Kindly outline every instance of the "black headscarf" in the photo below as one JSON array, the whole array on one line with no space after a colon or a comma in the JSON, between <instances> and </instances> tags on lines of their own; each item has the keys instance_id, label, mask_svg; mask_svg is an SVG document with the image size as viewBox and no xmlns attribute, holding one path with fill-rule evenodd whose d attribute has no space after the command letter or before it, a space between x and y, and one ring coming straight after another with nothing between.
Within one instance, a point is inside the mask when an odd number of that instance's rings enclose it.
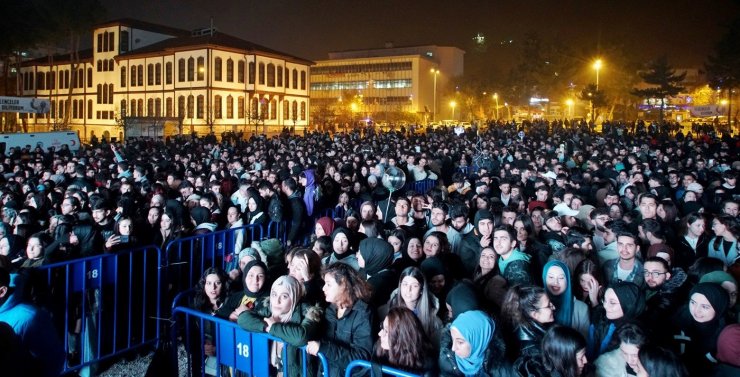
<instances>
[{"instance_id":1,"label":"black headscarf","mask_svg":"<svg viewBox=\"0 0 740 377\"><path fill-rule=\"evenodd\" d=\"M252 260L246 264L242 272L242 277L245 281L249 271L255 266L263 268L263 269L267 278L268 269L266 265L262 261L256 260ZM263 296L269 288L269 284L265 280L265 282L261 288L258 292L251 292L247 286L246 282L244 282L244 293L251 297L259 297Z\"/></svg>"},{"instance_id":2,"label":"black headscarf","mask_svg":"<svg viewBox=\"0 0 740 377\"><path fill-rule=\"evenodd\" d=\"M367 275L371 276L387 268L392 264L394 251L392 246L385 240L378 238L366 238L359 243L359 252L366 263L364 269Z\"/></svg>"},{"instance_id":3,"label":"black headscarf","mask_svg":"<svg viewBox=\"0 0 740 377\"><path fill-rule=\"evenodd\" d=\"M635 319L641 315L645 308L645 300L641 290L636 284L629 282L619 282L610 286L614 291L618 298L624 315L624 320L631 320Z\"/></svg>"},{"instance_id":4,"label":"black headscarf","mask_svg":"<svg viewBox=\"0 0 740 377\"><path fill-rule=\"evenodd\" d=\"M446 300L452 310L452 321L459 315L465 312L473 310L480 310L481 306L479 301L477 292L475 286L471 283L467 281L459 281L449 292Z\"/></svg>"},{"instance_id":5,"label":"black headscarf","mask_svg":"<svg viewBox=\"0 0 740 377\"><path fill-rule=\"evenodd\" d=\"M338 234L343 234L347 237L348 241L348 245L349 249L345 253L341 254L336 253L332 248L333 254L337 260L340 260L354 254L356 250L354 243L355 238L350 230L344 227L340 227L335 229L331 236L333 242Z\"/></svg>"}]
</instances>

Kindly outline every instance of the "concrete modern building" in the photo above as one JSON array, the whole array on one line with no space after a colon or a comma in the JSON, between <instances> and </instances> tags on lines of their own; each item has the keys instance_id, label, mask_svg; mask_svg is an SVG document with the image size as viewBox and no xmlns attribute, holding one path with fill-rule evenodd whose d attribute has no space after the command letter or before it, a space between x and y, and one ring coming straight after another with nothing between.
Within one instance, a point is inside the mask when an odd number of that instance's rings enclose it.
<instances>
[{"instance_id":1,"label":"concrete modern building","mask_svg":"<svg viewBox=\"0 0 740 377\"><path fill-rule=\"evenodd\" d=\"M455 47L430 45L426 46L398 47L388 46L382 49L358 50L330 53L328 60L317 61L311 69L311 104L314 124L323 122L339 124L371 120L376 123L409 121L426 122L450 118L451 110L444 100L444 94L450 92L448 85L451 79L462 75L464 66L464 51Z\"/></svg>"},{"instance_id":2,"label":"concrete modern building","mask_svg":"<svg viewBox=\"0 0 740 377\"><path fill-rule=\"evenodd\" d=\"M67 128L78 131L83 141L93 136L123 138L124 128L127 137L141 135L155 136L196 133L201 134L231 132L261 132L278 130L285 126L301 129L309 124L309 68L313 62L230 36L209 28L192 32L125 18L98 25L93 29L93 49L80 52L79 61L74 67L68 54L24 62L22 69L22 95L50 99L52 111L46 116L26 116L20 119L28 132Z\"/></svg>"}]
</instances>

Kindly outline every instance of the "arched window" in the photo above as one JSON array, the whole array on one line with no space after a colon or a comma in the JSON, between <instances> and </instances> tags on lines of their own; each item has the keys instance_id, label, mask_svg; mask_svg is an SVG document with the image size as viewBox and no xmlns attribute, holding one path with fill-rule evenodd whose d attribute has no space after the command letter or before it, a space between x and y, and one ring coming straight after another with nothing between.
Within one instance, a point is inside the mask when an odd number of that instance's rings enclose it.
<instances>
[{"instance_id":1,"label":"arched window","mask_svg":"<svg viewBox=\"0 0 740 377\"><path fill-rule=\"evenodd\" d=\"M230 94L226 99L226 118L229 119L233 119L233 98Z\"/></svg>"},{"instance_id":2,"label":"arched window","mask_svg":"<svg viewBox=\"0 0 740 377\"><path fill-rule=\"evenodd\" d=\"M277 67L277 85L278 87L282 87L283 85L283 68L281 67Z\"/></svg>"},{"instance_id":3,"label":"arched window","mask_svg":"<svg viewBox=\"0 0 740 377\"><path fill-rule=\"evenodd\" d=\"M177 115L181 118L185 118L186 113L185 112L185 97L183 96L179 96L178 99L178 111Z\"/></svg>"},{"instance_id":4,"label":"arched window","mask_svg":"<svg viewBox=\"0 0 740 377\"><path fill-rule=\"evenodd\" d=\"M214 73L213 71L215 81L222 81L222 60L220 57L216 57L214 61L214 69L213 67Z\"/></svg>"},{"instance_id":5,"label":"arched window","mask_svg":"<svg viewBox=\"0 0 740 377\"><path fill-rule=\"evenodd\" d=\"M121 83L121 87L126 87L127 83L127 71L126 67L121 67L120 71L121 73L121 78L120 76Z\"/></svg>"},{"instance_id":6,"label":"arched window","mask_svg":"<svg viewBox=\"0 0 740 377\"><path fill-rule=\"evenodd\" d=\"M155 84L157 85L161 85L162 81L161 79L162 77L162 70L161 63L157 63L155 66Z\"/></svg>"},{"instance_id":7,"label":"arched window","mask_svg":"<svg viewBox=\"0 0 740 377\"><path fill-rule=\"evenodd\" d=\"M264 98L260 100L260 119L268 119L269 115L268 102L268 100Z\"/></svg>"},{"instance_id":8,"label":"arched window","mask_svg":"<svg viewBox=\"0 0 740 377\"><path fill-rule=\"evenodd\" d=\"M49 90L55 89L56 87L56 76L54 71L52 71L47 74L47 85L46 85ZM91 82L92 81L88 81L89 86Z\"/></svg>"},{"instance_id":9,"label":"arched window","mask_svg":"<svg viewBox=\"0 0 740 377\"><path fill-rule=\"evenodd\" d=\"M298 73L297 69L293 69L292 72L292 87L293 89L297 89L298 87Z\"/></svg>"},{"instance_id":10,"label":"arched window","mask_svg":"<svg viewBox=\"0 0 740 377\"><path fill-rule=\"evenodd\" d=\"M245 108L244 97L242 96L238 97L237 115L239 119L243 119L245 116Z\"/></svg>"},{"instance_id":11,"label":"arched window","mask_svg":"<svg viewBox=\"0 0 740 377\"><path fill-rule=\"evenodd\" d=\"M131 66L130 71L130 73L131 87L135 87L137 82L137 71L136 66Z\"/></svg>"},{"instance_id":12,"label":"arched window","mask_svg":"<svg viewBox=\"0 0 740 377\"><path fill-rule=\"evenodd\" d=\"M222 97L219 95L215 95L214 98L213 108L214 116L215 119L220 119L223 117L222 114Z\"/></svg>"},{"instance_id":13,"label":"arched window","mask_svg":"<svg viewBox=\"0 0 740 377\"><path fill-rule=\"evenodd\" d=\"M173 100L171 97L167 97L165 102L166 104L165 116L168 117L173 117Z\"/></svg>"},{"instance_id":14,"label":"arched window","mask_svg":"<svg viewBox=\"0 0 740 377\"><path fill-rule=\"evenodd\" d=\"M44 90L45 88L45 80L46 82L45 73L43 72L38 72L36 76L36 86L37 90Z\"/></svg>"},{"instance_id":15,"label":"arched window","mask_svg":"<svg viewBox=\"0 0 740 377\"><path fill-rule=\"evenodd\" d=\"M108 104L113 104L113 99L114 85L112 84L108 84Z\"/></svg>"},{"instance_id":16,"label":"arched window","mask_svg":"<svg viewBox=\"0 0 740 377\"><path fill-rule=\"evenodd\" d=\"M286 66L285 71L285 87L286 89L290 88L290 72L288 68Z\"/></svg>"},{"instance_id":17,"label":"arched window","mask_svg":"<svg viewBox=\"0 0 740 377\"><path fill-rule=\"evenodd\" d=\"M305 100L304 102L303 100L301 103L301 110L300 119L303 121L307 120L306 119L306 109L307 109Z\"/></svg>"},{"instance_id":18,"label":"arched window","mask_svg":"<svg viewBox=\"0 0 740 377\"><path fill-rule=\"evenodd\" d=\"M234 64L233 60L229 58L226 63L226 81L229 82L234 82Z\"/></svg>"},{"instance_id":19,"label":"arched window","mask_svg":"<svg viewBox=\"0 0 740 377\"><path fill-rule=\"evenodd\" d=\"M187 118L193 118L194 114L194 97L193 95L189 95L187 101Z\"/></svg>"},{"instance_id":20,"label":"arched window","mask_svg":"<svg viewBox=\"0 0 740 377\"><path fill-rule=\"evenodd\" d=\"M292 103L291 120L297 120L298 110L298 105L297 101L294 100Z\"/></svg>"},{"instance_id":21,"label":"arched window","mask_svg":"<svg viewBox=\"0 0 740 377\"><path fill-rule=\"evenodd\" d=\"M76 87L80 88L84 88L84 79L85 73L84 69L80 68L77 72L77 85Z\"/></svg>"},{"instance_id":22,"label":"arched window","mask_svg":"<svg viewBox=\"0 0 740 377\"><path fill-rule=\"evenodd\" d=\"M306 88L306 72L307 71L303 70L301 72L301 82L300 84L301 90L305 90Z\"/></svg>"},{"instance_id":23,"label":"arched window","mask_svg":"<svg viewBox=\"0 0 740 377\"><path fill-rule=\"evenodd\" d=\"M238 63L237 70L238 82L241 83L245 83L245 62L243 61L239 61Z\"/></svg>"},{"instance_id":24,"label":"arched window","mask_svg":"<svg viewBox=\"0 0 740 377\"><path fill-rule=\"evenodd\" d=\"M267 66L267 85L271 87L275 87L275 65L271 63L270 62Z\"/></svg>"},{"instance_id":25,"label":"arched window","mask_svg":"<svg viewBox=\"0 0 740 377\"><path fill-rule=\"evenodd\" d=\"M194 81L195 63L194 57L193 59L191 56L188 60L187 73L187 80L190 81Z\"/></svg>"},{"instance_id":26,"label":"arched window","mask_svg":"<svg viewBox=\"0 0 740 377\"><path fill-rule=\"evenodd\" d=\"M165 80L166 84L172 84L173 75L171 74L173 73L172 70L173 66L172 62L167 62L165 65Z\"/></svg>"},{"instance_id":27,"label":"arched window","mask_svg":"<svg viewBox=\"0 0 740 377\"><path fill-rule=\"evenodd\" d=\"M138 99L137 102L137 114L139 117L143 116L144 112L144 104L143 99Z\"/></svg>"},{"instance_id":28,"label":"arched window","mask_svg":"<svg viewBox=\"0 0 740 377\"><path fill-rule=\"evenodd\" d=\"M290 119L289 114L290 116L290 110L289 101L285 100L284 102L283 100L283 120L288 120Z\"/></svg>"},{"instance_id":29,"label":"arched window","mask_svg":"<svg viewBox=\"0 0 740 377\"><path fill-rule=\"evenodd\" d=\"M274 120L277 119L277 110L278 104L276 99L272 99L270 102L270 119Z\"/></svg>"},{"instance_id":30,"label":"arched window","mask_svg":"<svg viewBox=\"0 0 740 377\"><path fill-rule=\"evenodd\" d=\"M162 102L161 98L156 98L155 101L155 115L156 117L160 117L162 116L161 112Z\"/></svg>"},{"instance_id":31,"label":"arched window","mask_svg":"<svg viewBox=\"0 0 740 377\"><path fill-rule=\"evenodd\" d=\"M259 69L258 76L259 74L258 82L260 85L264 85L265 83L265 64L261 62L260 64L259 62Z\"/></svg>"},{"instance_id":32,"label":"arched window","mask_svg":"<svg viewBox=\"0 0 740 377\"><path fill-rule=\"evenodd\" d=\"M127 102L125 99L120 101L120 113L121 117L123 117L127 116Z\"/></svg>"},{"instance_id":33,"label":"arched window","mask_svg":"<svg viewBox=\"0 0 740 377\"><path fill-rule=\"evenodd\" d=\"M149 98L147 101L147 116L149 117L153 117L154 115L154 100L153 98Z\"/></svg>"},{"instance_id":34,"label":"arched window","mask_svg":"<svg viewBox=\"0 0 740 377\"><path fill-rule=\"evenodd\" d=\"M126 30L122 30L120 33L120 39L119 44L121 53L122 52L127 52L129 48L129 32Z\"/></svg>"},{"instance_id":35,"label":"arched window","mask_svg":"<svg viewBox=\"0 0 740 377\"><path fill-rule=\"evenodd\" d=\"M108 61L109 67L109 71L114 71L114 66L115 64L113 59L111 59Z\"/></svg>"},{"instance_id":36,"label":"arched window","mask_svg":"<svg viewBox=\"0 0 740 377\"><path fill-rule=\"evenodd\" d=\"M178 82L183 82L185 81L186 73L186 68L185 59L181 57L178 61Z\"/></svg>"},{"instance_id":37,"label":"arched window","mask_svg":"<svg viewBox=\"0 0 740 377\"><path fill-rule=\"evenodd\" d=\"M147 65L147 85L154 85L154 65L150 63L150 64Z\"/></svg>"},{"instance_id":38,"label":"arched window","mask_svg":"<svg viewBox=\"0 0 740 377\"><path fill-rule=\"evenodd\" d=\"M97 60L96 65L96 70L99 72L103 71L102 70L102 62L101 60Z\"/></svg>"},{"instance_id":39,"label":"arched window","mask_svg":"<svg viewBox=\"0 0 740 377\"><path fill-rule=\"evenodd\" d=\"M204 119L204 96L200 94L197 98L197 118L200 119Z\"/></svg>"},{"instance_id":40,"label":"arched window","mask_svg":"<svg viewBox=\"0 0 740 377\"><path fill-rule=\"evenodd\" d=\"M134 117L137 116L137 111L136 100L132 99L131 101L130 112L130 116Z\"/></svg>"},{"instance_id":41,"label":"arched window","mask_svg":"<svg viewBox=\"0 0 740 377\"><path fill-rule=\"evenodd\" d=\"M253 98L251 102L250 111L252 120L253 119L258 119L258 107L259 101L257 98Z\"/></svg>"},{"instance_id":42,"label":"arched window","mask_svg":"<svg viewBox=\"0 0 740 377\"><path fill-rule=\"evenodd\" d=\"M97 87L97 104L101 104L103 99L103 89L102 84L98 84Z\"/></svg>"},{"instance_id":43,"label":"arched window","mask_svg":"<svg viewBox=\"0 0 740 377\"><path fill-rule=\"evenodd\" d=\"M93 102L90 98L87 103L87 117L88 119L92 119L93 117Z\"/></svg>"},{"instance_id":44,"label":"arched window","mask_svg":"<svg viewBox=\"0 0 740 377\"><path fill-rule=\"evenodd\" d=\"M248 83L251 84L255 84L256 67L255 62L249 62L249 72Z\"/></svg>"},{"instance_id":45,"label":"arched window","mask_svg":"<svg viewBox=\"0 0 740 377\"><path fill-rule=\"evenodd\" d=\"M197 80L201 81L204 80L205 69L204 62L204 58L202 57L198 57L197 62Z\"/></svg>"},{"instance_id":46,"label":"arched window","mask_svg":"<svg viewBox=\"0 0 740 377\"><path fill-rule=\"evenodd\" d=\"M143 86L144 73L143 70L143 63L142 65L138 65L138 73L137 82L138 86Z\"/></svg>"},{"instance_id":47,"label":"arched window","mask_svg":"<svg viewBox=\"0 0 740 377\"><path fill-rule=\"evenodd\" d=\"M88 68L87 71L87 86L88 88L92 88L93 78L93 72L92 68Z\"/></svg>"}]
</instances>

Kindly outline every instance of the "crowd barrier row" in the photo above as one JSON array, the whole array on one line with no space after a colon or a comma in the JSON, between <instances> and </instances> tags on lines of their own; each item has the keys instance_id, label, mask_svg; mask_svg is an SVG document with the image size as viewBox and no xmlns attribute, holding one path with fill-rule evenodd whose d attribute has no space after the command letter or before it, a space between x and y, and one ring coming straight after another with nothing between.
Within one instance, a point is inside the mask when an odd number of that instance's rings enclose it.
<instances>
[{"instance_id":1,"label":"crowd barrier row","mask_svg":"<svg viewBox=\"0 0 740 377\"><path fill-rule=\"evenodd\" d=\"M235 254L253 241L276 238L286 242L287 228L285 223L272 222L262 225L251 225L173 240L166 245L163 251L153 245L110 254L103 254L42 266L31 275L30 288L35 301L48 309L62 338L67 358L62 373L85 370L86 374L94 375L101 362L146 347L155 347L162 339L162 324L176 313L192 316L193 312L183 306L172 312L166 303L173 302L177 294L195 286L204 270L210 267L220 267L226 271L238 263ZM238 325L223 320L216 326L226 332L217 334L220 364L248 372L257 368L267 368L267 358L256 358L268 351L267 342L255 334L237 334ZM224 350L240 351L238 345L252 345L247 348L241 347L242 351L250 349L254 357L227 356ZM256 361L263 361L264 366L256 366ZM268 374L252 373L256 376ZM218 320L212 316L208 320Z\"/></svg>"}]
</instances>

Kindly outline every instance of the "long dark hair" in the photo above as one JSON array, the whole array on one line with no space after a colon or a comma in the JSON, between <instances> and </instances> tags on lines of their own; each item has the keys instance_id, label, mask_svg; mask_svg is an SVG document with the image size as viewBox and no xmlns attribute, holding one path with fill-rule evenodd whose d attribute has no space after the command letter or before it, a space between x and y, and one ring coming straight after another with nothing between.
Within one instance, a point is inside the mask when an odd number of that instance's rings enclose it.
<instances>
[{"instance_id":1,"label":"long dark hair","mask_svg":"<svg viewBox=\"0 0 740 377\"><path fill-rule=\"evenodd\" d=\"M331 275L341 289L338 299L339 302L333 303L338 307L342 307L351 308L357 301L361 300L365 301L370 299L371 289L367 282L353 268L346 264L337 262L326 267L322 274L323 279L326 280L326 275Z\"/></svg>"},{"instance_id":2,"label":"long dark hair","mask_svg":"<svg viewBox=\"0 0 740 377\"><path fill-rule=\"evenodd\" d=\"M404 307L395 307L390 309L386 317L388 320L388 327L384 329L387 335L389 343L389 350L384 350L380 345L382 340L378 339L375 346L376 356L389 364L393 367L409 371L415 371L422 370L425 365L425 360L430 351L429 346L430 343L423 329L420 321L412 311Z\"/></svg>"},{"instance_id":3,"label":"long dark hair","mask_svg":"<svg viewBox=\"0 0 740 377\"><path fill-rule=\"evenodd\" d=\"M685 366L674 353L666 349L650 344L641 347L639 351L639 356L640 362L647 373L651 376L665 376L686 377L690 376Z\"/></svg>"},{"instance_id":4,"label":"long dark hair","mask_svg":"<svg viewBox=\"0 0 740 377\"><path fill-rule=\"evenodd\" d=\"M507 291L502 306L501 314L502 318L512 331L519 326L529 326L532 321L534 321L529 313L537 311L540 298L546 294L545 288L534 286L514 286Z\"/></svg>"},{"instance_id":5,"label":"long dark hair","mask_svg":"<svg viewBox=\"0 0 740 377\"><path fill-rule=\"evenodd\" d=\"M219 306L225 301L228 290L227 285L228 281L228 277L222 269L214 267L210 267L204 271L197 285L195 294L193 300L193 307L197 310L208 313L213 311L212 305L208 297L205 292L205 284L207 276L215 274L221 282L222 286L221 292L217 300L216 305Z\"/></svg>"},{"instance_id":6,"label":"long dark hair","mask_svg":"<svg viewBox=\"0 0 740 377\"><path fill-rule=\"evenodd\" d=\"M542 340L542 361L547 371L552 372L558 371L562 377L575 377L579 376L577 361L577 353L586 348L586 342L582 335L575 330L569 327L558 325L554 325L545 334Z\"/></svg>"}]
</instances>

